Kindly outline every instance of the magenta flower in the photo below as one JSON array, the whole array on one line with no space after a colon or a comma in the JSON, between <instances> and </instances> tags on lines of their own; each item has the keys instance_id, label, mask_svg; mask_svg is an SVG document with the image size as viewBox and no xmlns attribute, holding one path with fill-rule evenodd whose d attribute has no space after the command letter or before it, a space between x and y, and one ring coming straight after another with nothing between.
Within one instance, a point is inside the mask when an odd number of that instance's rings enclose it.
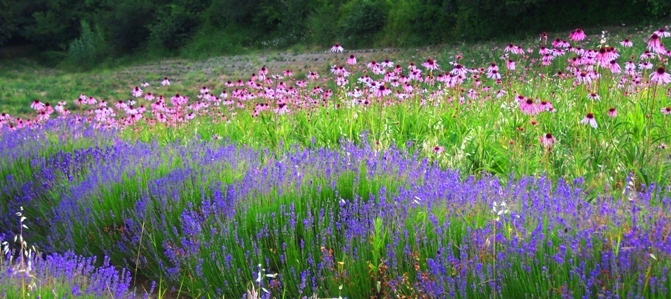
<instances>
[{"instance_id":1,"label":"magenta flower","mask_svg":"<svg viewBox=\"0 0 671 299\"><path fill-rule=\"evenodd\" d=\"M595 119L595 118L594 114L590 112L591 113L587 113L585 117L581 120L581 124L588 124L594 128L598 128L598 125Z\"/></svg>"},{"instance_id":2,"label":"magenta flower","mask_svg":"<svg viewBox=\"0 0 671 299\"><path fill-rule=\"evenodd\" d=\"M619 43L623 46L623 47L628 48L633 46L633 42L628 39L625 39Z\"/></svg>"},{"instance_id":3,"label":"magenta flower","mask_svg":"<svg viewBox=\"0 0 671 299\"><path fill-rule=\"evenodd\" d=\"M616 108L612 107L613 108L609 108L608 112L608 116L613 118L617 117L617 112Z\"/></svg>"},{"instance_id":4,"label":"magenta flower","mask_svg":"<svg viewBox=\"0 0 671 299\"><path fill-rule=\"evenodd\" d=\"M349 65L355 65L357 62L356 58L353 54L351 55L350 55L346 63Z\"/></svg>"},{"instance_id":5,"label":"magenta flower","mask_svg":"<svg viewBox=\"0 0 671 299\"><path fill-rule=\"evenodd\" d=\"M587 95L588 100L589 99L595 101L597 101L601 99L599 95L597 93L593 92L592 92Z\"/></svg>"},{"instance_id":6,"label":"magenta flower","mask_svg":"<svg viewBox=\"0 0 671 299\"><path fill-rule=\"evenodd\" d=\"M135 97L141 97L143 92L140 88L136 86L132 92L132 95Z\"/></svg>"},{"instance_id":7,"label":"magenta flower","mask_svg":"<svg viewBox=\"0 0 671 299\"><path fill-rule=\"evenodd\" d=\"M433 59L428 58L422 65L423 66L428 70L437 70L439 66L438 65Z\"/></svg>"},{"instance_id":8,"label":"magenta flower","mask_svg":"<svg viewBox=\"0 0 671 299\"><path fill-rule=\"evenodd\" d=\"M336 43L336 44L332 46L331 51L332 52L337 53L341 53L345 50L344 49L340 44Z\"/></svg>"},{"instance_id":9,"label":"magenta flower","mask_svg":"<svg viewBox=\"0 0 671 299\"><path fill-rule=\"evenodd\" d=\"M658 35L653 33L650 37L649 41L648 42L647 49L655 53L665 53L665 50L660 38Z\"/></svg>"},{"instance_id":10,"label":"magenta flower","mask_svg":"<svg viewBox=\"0 0 671 299\"><path fill-rule=\"evenodd\" d=\"M650 81L657 84L662 85L671 83L671 75L668 74L664 68L665 67L658 67L657 70L650 75Z\"/></svg>"},{"instance_id":11,"label":"magenta flower","mask_svg":"<svg viewBox=\"0 0 671 299\"><path fill-rule=\"evenodd\" d=\"M579 28L575 30L569 35L569 39L570 39L574 41L581 41L585 39L586 37L586 35L582 29Z\"/></svg>"},{"instance_id":12,"label":"magenta flower","mask_svg":"<svg viewBox=\"0 0 671 299\"><path fill-rule=\"evenodd\" d=\"M552 147L555 143L556 141L554 137L551 133L547 133L542 136L541 136L540 140L541 144L545 147Z\"/></svg>"},{"instance_id":13,"label":"magenta flower","mask_svg":"<svg viewBox=\"0 0 671 299\"><path fill-rule=\"evenodd\" d=\"M164 79L161 84L163 85L161 86L169 86L170 84L170 82L167 77L164 77Z\"/></svg>"},{"instance_id":14,"label":"magenta flower","mask_svg":"<svg viewBox=\"0 0 671 299\"><path fill-rule=\"evenodd\" d=\"M519 105L520 109L524 114L531 115L535 115L539 113L540 111L536 104L532 98L527 98L525 99L524 97L520 96L522 98L518 98Z\"/></svg>"},{"instance_id":15,"label":"magenta flower","mask_svg":"<svg viewBox=\"0 0 671 299\"><path fill-rule=\"evenodd\" d=\"M516 62L510 59L506 61L506 65L507 69L512 71L516 69Z\"/></svg>"},{"instance_id":16,"label":"magenta flower","mask_svg":"<svg viewBox=\"0 0 671 299\"><path fill-rule=\"evenodd\" d=\"M667 107L669 106L662 108L661 107L660 111L662 114L667 115L671 114L671 107Z\"/></svg>"}]
</instances>

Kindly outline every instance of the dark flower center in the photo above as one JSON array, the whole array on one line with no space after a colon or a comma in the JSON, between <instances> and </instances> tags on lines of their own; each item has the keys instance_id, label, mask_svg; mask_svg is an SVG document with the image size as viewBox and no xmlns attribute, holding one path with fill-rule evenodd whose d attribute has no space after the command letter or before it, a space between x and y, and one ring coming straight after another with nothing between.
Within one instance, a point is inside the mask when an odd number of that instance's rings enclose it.
<instances>
[{"instance_id":1,"label":"dark flower center","mask_svg":"<svg viewBox=\"0 0 671 299\"><path fill-rule=\"evenodd\" d=\"M663 75L665 73L665 69L663 67L659 67L656 72L660 75Z\"/></svg>"}]
</instances>

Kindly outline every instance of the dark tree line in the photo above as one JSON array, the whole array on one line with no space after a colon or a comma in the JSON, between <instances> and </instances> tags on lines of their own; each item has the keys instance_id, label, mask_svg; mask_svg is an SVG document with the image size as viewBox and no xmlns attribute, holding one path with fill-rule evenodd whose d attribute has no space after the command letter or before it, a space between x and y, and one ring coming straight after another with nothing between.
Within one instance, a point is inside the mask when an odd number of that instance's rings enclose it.
<instances>
[{"instance_id":1,"label":"dark tree line","mask_svg":"<svg viewBox=\"0 0 671 299\"><path fill-rule=\"evenodd\" d=\"M284 47L296 44L313 44L326 46L338 41L350 48L369 46L408 46L434 44L455 40L475 40L546 31L654 20L666 17L671 10L671 0L471 0L0 0L0 46L29 44L39 51L59 52L83 62L92 62L109 57L120 56L139 51L157 51L174 52L191 45L198 52L214 48L222 53L237 46L248 47Z\"/></svg>"}]
</instances>

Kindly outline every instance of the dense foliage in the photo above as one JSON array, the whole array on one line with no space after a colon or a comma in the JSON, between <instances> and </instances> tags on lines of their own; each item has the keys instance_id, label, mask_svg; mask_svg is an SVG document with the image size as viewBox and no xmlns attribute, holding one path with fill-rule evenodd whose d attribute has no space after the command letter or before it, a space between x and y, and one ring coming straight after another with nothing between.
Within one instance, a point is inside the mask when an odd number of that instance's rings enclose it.
<instances>
[{"instance_id":1,"label":"dense foliage","mask_svg":"<svg viewBox=\"0 0 671 299\"><path fill-rule=\"evenodd\" d=\"M639 22L664 17L671 9L671 2L664 0L611 1L497 0L321 0L317 1L297 0L278 1L268 0L237 1L233 0L120 0L80 0L76 1L54 0L24 0L16 1L0 0L0 45L32 44L40 52L68 52L68 58L80 64L139 51L175 52L180 49L207 55L239 51L245 47L261 48L290 46L296 44L328 45L338 41L347 43L349 47L380 46L400 46L434 44L455 40L474 40L573 28ZM86 37L101 36L100 40Z\"/></svg>"}]
</instances>

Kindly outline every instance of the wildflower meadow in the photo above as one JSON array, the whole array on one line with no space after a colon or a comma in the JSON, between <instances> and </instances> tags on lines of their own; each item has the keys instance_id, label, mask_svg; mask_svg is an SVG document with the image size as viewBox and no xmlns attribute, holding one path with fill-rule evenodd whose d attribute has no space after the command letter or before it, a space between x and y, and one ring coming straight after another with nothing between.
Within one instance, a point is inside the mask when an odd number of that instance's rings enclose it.
<instances>
[{"instance_id":1,"label":"wildflower meadow","mask_svg":"<svg viewBox=\"0 0 671 299\"><path fill-rule=\"evenodd\" d=\"M671 297L671 180L671 74L670 27L662 25L625 33L573 31L554 36L545 32L530 40L490 46L479 50L439 50L421 57L382 52L375 58L339 43L326 50L327 65L304 69L275 69L263 64L239 78L212 74L195 78L157 73L92 94L73 91L69 99L37 98L23 104L31 110L0 114L0 298L656 298Z\"/></svg>"}]
</instances>

